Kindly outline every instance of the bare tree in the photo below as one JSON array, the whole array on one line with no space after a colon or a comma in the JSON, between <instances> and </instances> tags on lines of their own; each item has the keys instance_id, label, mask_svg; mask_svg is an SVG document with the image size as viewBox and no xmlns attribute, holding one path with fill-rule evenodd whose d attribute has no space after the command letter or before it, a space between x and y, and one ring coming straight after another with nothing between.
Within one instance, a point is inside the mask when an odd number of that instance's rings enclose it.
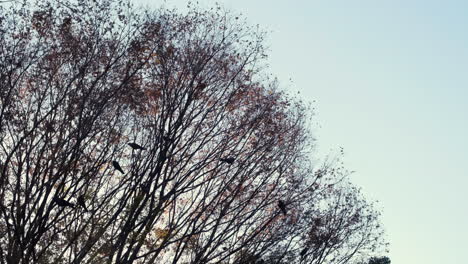
<instances>
[{"instance_id":1,"label":"bare tree","mask_svg":"<svg viewBox=\"0 0 468 264\"><path fill-rule=\"evenodd\" d=\"M312 166L308 156L314 142L306 125L310 117L309 108L303 103L286 95L262 69L265 53L263 46L264 33L248 26L237 17L219 7L207 11L192 7L186 15L173 10L140 11L124 1L99 0L95 1L42 1L35 4L23 3L0 9L0 263L241 263L283 263L291 261L309 263L350 263L380 243L377 213L360 197L357 188L342 183L345 171L329 164Z\"/></svg>"}]
</instances>

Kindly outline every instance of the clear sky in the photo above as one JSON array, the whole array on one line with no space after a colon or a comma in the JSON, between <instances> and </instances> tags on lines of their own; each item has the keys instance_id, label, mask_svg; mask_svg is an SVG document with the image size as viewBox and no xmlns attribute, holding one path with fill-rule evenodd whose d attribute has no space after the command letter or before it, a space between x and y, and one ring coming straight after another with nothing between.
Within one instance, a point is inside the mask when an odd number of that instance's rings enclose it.
<instances>
[{"instance_id":1,"label":"clear sky","mask_svg":"<svg viewBox=\"0 0 468 264\"><path fill-rule=\"evenodd\" d=\"M468 247L468 212L466 187L468 183L468 1L394 0L292 0L288 1L260 0L218 0L228 9L242 13L251 22L271 31L269 38L271 72L292 90L299 91L307 101L317 100L316 133L321 155L342 146L345 151L345 164L348 169L356 171L351 180L363 189L368 198L379 200L390 247L390 257L393 264L429 264L466 263L465 251ZM185 0L166 0L166 6L184 7ZM156 6L163 3L146 0L134 0L135 3L144 3ZM199 0L200 5L210 6L214 0Z\"/></svg>"}]
</instances>

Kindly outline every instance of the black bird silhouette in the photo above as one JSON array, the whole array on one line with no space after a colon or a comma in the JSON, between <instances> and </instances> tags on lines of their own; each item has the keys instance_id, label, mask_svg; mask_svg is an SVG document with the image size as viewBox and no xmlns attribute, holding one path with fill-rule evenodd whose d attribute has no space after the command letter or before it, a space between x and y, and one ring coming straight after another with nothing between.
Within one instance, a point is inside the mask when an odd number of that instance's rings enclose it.
<instances>
[{"instance_id":1,"label":"black bird silhouette","mask_svg":"<svg viewBox=\"0 0 468 264\"><path fill-rule=\"evenodd\" d=\"M230 164L233 164L235 160L235 158L231 157L227 157L229 158L221 158L219 159L222 163L223 162Z\"/></svg>"},{"instance_id":2,"label":"black bird silhouette","mask_svg":"<svg viewBox=\"0 0 468 264\"><path fill-rule=\"evenodd\" d=\"M303 258L309 249L308 247L305 247L300 253L301 258Z\"/></svg>"},{"instance_id":3,"label":"black bird silhouette","mask_svg":"<svg viewBox=\"0 0 468 264\"><path fill-rule=\"evenodd\" d=\"M174 196L176 191L175 188L174 188L170 190L167 194L163 196L164 201L165 200L169 199L173 194Z\"/></svg>"},{"instance_id":4,"label":"black bird silhouette","mask_svg":"<svg viewBox=\"0 0 468 264\"><path fill-rule=\"evenodd\" d=\"M204 83L199 83L196 88L202 90L205 88L206 88L207 85Z\"/></svg>"},{"instance_id":5,"label":"black bird silhouette","mask_svg":"<svg viewBox=\"0 0 468 264\"><path fill-rule=\"evenodd\" d=\"M74 208L75 206L74 204L67 201L58 197L59 196L54 196L53 201L59 206L64 207L68 207L66 206Z\"/></svg>"},{"instance_id":6,"label":"black bird silhouette","mask_svg":"<svg viewBox=\"0 0 468 264\"><path fill-rule=\"evenodd\" d=\"M280 208L284 215L288 214L287 213L287 211L285 203L281 200L279 200L278 203L278 207Z\"/></svg>"},{"instance_id":7,"label":"black bird silhouette","mask_svg":"<svg viewBox=\"0 0 468 264\"><path fill-rule=\"evenodd\" d=\"M162 136L163 140L170 142L174 141L173 140L173 138L166 136Z\"/></svg>"},{"instance_id":8,"label":"black bird silhouette","mask_svg":"<svg viewBox=\"0 0 468 264\"><path fill-rule=\"evenodd\" d=\"M112 164L114 168L123 174L125 174L121 167L117 161L112 161Z\"/></svg>"},{"instance_id":9,"label":"black bird silhouette","mask_svg":"<svg viewBox=\"0 0 468 264\"><path fill-rule=\"evenodd\" d=\"M84 211L87 212L88 212L88 210L85 203L84 195L80 195L77 199L77 201L78 205L79 205L84 208Z\"/></svg>"},{"instance_id":10,"label":"black bird silhouette","mask_svg":"<svg viewBox=\"0 0 468 264\"><path fill-rule=\"evenodd\" d=\"M140 184L140 188L141 188L143 192L149 194L150 190L150 183L148 182L149 183Z\"/></svg>"},{"instance_id":11,"label":"black bird silhouette","mask_svg":"<svg viewBox=\"0 0 468 264\"><path fill-rule=\"evenodd\" d=\"M132 149L137 150L145 150L147 149L141 146L136 143L132 142L133 143L128 143L128 144Z\"/></svg>"}]
</instances>

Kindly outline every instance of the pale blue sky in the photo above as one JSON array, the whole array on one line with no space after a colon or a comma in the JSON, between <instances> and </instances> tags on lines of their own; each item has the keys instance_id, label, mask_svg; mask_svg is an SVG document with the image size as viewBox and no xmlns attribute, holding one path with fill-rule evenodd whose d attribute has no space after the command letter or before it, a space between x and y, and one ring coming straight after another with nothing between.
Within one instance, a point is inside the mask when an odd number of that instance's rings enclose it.
<instances>
[{"instance_id":1,"label":"pale blue sky","mask_svg":"<svg viewBox=\"0 0 468 264\"><path fill-rule=\"evenodd\" d=\"M368 197L379 200L384 212L382 220L386 228L388 240L391 244L389 256L394 264L430 264L463 263L467 261L464 252L468 247L468 215L466 187L468 183L468 117L468 1L354 0L341 1L327 0L280 1L264 0L218 0L227 8L244 14L248 21L271 31L269 38L271 72L292 90L299 90L307 101L316 100L317 113L316 120L320 126L315 129L321 154L342 146L346 150L345 164L348 169L357 171L352 177L352 181L363 188ZM166 5L184 7L185 0L167 0ZM163 2L135 0L136 3L150 3L155 7ZM214 0L199 0L200 5L210 6Z\"/></svg>"}]
</instances>

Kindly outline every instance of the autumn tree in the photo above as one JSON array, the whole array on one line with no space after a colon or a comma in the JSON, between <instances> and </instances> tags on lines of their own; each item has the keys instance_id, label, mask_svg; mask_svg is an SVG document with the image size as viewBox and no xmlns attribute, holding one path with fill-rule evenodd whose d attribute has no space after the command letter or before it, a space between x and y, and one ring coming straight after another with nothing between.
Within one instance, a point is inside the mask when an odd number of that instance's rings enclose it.
<instances>
[{"instance_id":1,"label":"autumn tree","mask_svg":"<svg viewBox=\"0 0 468 264\"><path fill-rule=\"evenodd\" d=\"M265 71L264 33L247 25L243 20L217 6L208 11L191 6L186 14L162 8L152 12L133 8L129 2L105 0L89 1L61 1L18 2L0 10L0 263L320 263L354 263L382 246L378 214L346 179L347 171L336 161L314 164L310 161L313 139L308 129L310 110L303 102L287 95Z\"/></svg>"},{"instance_id":2,"label":"autumn tree","mask_svg":"<svg viewBox=\"0 0 468 264\"><path fill-rule=\"evenodd\" d=\"M387 257L372 257L371 259L370 257L368 264L391 264L391 260Z\"/></svg>"}]
</instances>

